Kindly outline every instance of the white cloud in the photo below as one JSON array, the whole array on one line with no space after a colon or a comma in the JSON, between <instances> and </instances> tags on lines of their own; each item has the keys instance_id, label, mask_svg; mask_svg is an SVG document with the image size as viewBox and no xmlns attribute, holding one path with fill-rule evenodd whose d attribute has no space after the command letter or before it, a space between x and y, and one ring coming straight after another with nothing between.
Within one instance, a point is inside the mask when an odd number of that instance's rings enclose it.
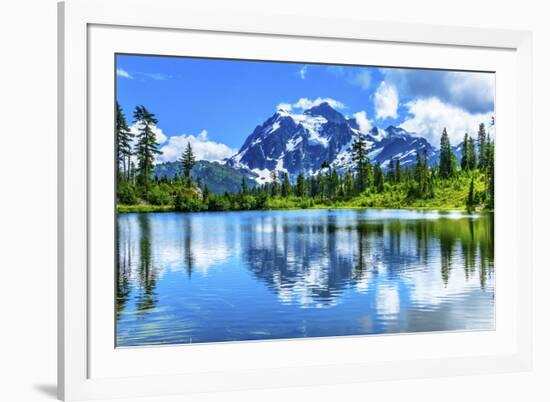
<instances>
[{"instance_id":1,"label":"white cloud","mask_svg":"<svg viewBox=\"0 0 550 402\"><path fill-rule=\"evenodd\" d=\"M465 133L476 137L480 122L490 126L492 113L480 113L472 114L456 106L446 104L436 97L425 99L418 99L405 104L411 117L406 118L400 127L419 136L425 137L429 142L438 148L442 130L446 127L451 143L455 145L462 141Z\"/></svg>"},{"instance_id":2,"label":"white cloud","mask_svg":"<svg viewBox=\"0 0 550 402\"><path fill-rule=\"evenodd\" d=\"M288 112L290 112L292 110L293 106L291 104L287 103L281 103L277 106L277 110L282 110Z\"/></svg>"},{"instance_id":3,"label":"white cloud","mask_svg":"<svg viewBox=\"0 0 550 402\"><path fill-rule=\"evenodd\" d=\"M116 74L117 76L129 79L133 79L133 77L126 71L121 68L117 68L116 70Z\"/></svg>"},{"instance_id":4,"label":"white cloud","mask_svg":"<svg viewBox=\"0 0 550 402\"><path fill-rule=\"evenodd\" d=\"M301 79L304 80L306 79L306 77L308 66L306 65L304 65L299 71L298 73Z\"/></svg>"},{"instance_id":5,"label":"white cloud","mask_svg":"<svg viewBox=\"0 0 550 402\"><path fill-rule=\"evenodd\" d=\"M365 69L366 70L362 70L351 78L350 77L350 82L360 87L364 90L368 90L370 88L371 82L371 75L370 71Z\"/></svg>"},{"instance_id":6,"label":"white cloud","mask_svg":"<svg viewBox=\"0 0 550 402\"><path fill-rule=\"evenodd\" d=\"M398 93L395 87L391 84L389 84L384 81L382 81L375 93L374 98L376 118L379 119L385 119L389 117L393 118L397 118L397 112L399 101Z\"/></svg>"},{"instance_id":7,"label":"white cloud","mask_svg":"<svg viewBox=\"0 0 550 402\"><path fill-rule=\"evenodd\" d=\"M495 85L495 74L491 73L431 70L413 69L399 69L387 68L382 70L385 81L396 86L401 96L407 98L427 98L436 97L447 103L461 108L471 113L484 113L492 111L494 107Z\"/></svg>"},{"instance_id":8,"label":"white cloud","mask_svg":"<svg viewBox=\"0 0 550 402\"><path fill-rule=\"evenodd\" d=\"M163 133L162 129L161 129L156 126L154 124L151 128L156 137L157 142L160 146L161 145L167 140L167 136ZM128 127L130 128L130 132L135 136L139 133L139 129L141 125L141 123L140 122L135 122L132 126ZM138 138L134 137L134 141L138 140L136 139Z\"/></svg>"},{"instance_id":9,"label":"white cloud","mask_svg":"<svg viewBox=\"0 0 550 402\"><path fill-rule=\"evenodd\" d=\"M197 160L220 161L237 153L237 150L231 148L224 144L215 142L208 139L208 134L206 130L202 130L198 135L184 134L177 136L173 136L169 137L167 142L160 150L164 153L158 158L164 162L177 160L190 142Z\"/></svg>"},{"instance_id":10,"label":"white cloud","mask_svg":"<svg viewBox=\"0 0 550 402\"><path fill-rule=\"evenodd\" d=\"M321 98L319 97L313 100L306 98L300 98L297 102L293 104L285 103L281 103L276 107L286 111L290 111L294 108L304 110L306 110L319 105L326 102L332 107L336 109L342 109L346 106L341 102L331 98Z\"/></svg>"},{"instance_id":11,"label":"white cloud","mask_svg":"<svg viewBox=\"0 0 550 402\"><path fill-rule=\"evenodd\" d=\"M484 111L489 108L493 108L494 102L495 86L494 74L480 73L454 72L449 72L447 81L448 83L448 89L450 94L449 98L457 105L465 105L477 112Z\"/></svg>"},{"instance_id":12,"label":"white cloud","mask_svg":"<svg viewBox=\"0 0 550 402\"><path fill-rule=\"evenodd\" d=\"M170 75L159 73L138 73L148 78L158 81L162 81L170 79L171 77Z\"/></svg>"},{"instance_id":13,"label":"white cloud","mask_svg":"<svg viewBox=\"0 0 550 402\"><path fill-rule=\"evenodd\" d=\"M369 132L372 128L372 124L370 120L368 119L365 111L359 111L361 112L354 113L353 116L355 119L359 127L360 131L364 132L365 133Z\"/></svg>"}]
</instances>

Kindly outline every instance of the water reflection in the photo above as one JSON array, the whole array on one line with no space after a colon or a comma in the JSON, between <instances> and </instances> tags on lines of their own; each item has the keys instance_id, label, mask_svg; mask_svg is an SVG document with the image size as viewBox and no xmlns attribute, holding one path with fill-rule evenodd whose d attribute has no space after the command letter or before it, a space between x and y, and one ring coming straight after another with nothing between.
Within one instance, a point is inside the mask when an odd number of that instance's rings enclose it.
<instances>
[{"instance_id":1,"label":"water reflection","mask_svg":"<svg viewBox=\"0 0 550 402\"><path fill-rule=\"evenodd\" d=\"M209 342L214 341L458 329L489 329L494 328L493 219L491 214L475 215L411 211L340 211L305 211L186 214L131 214L119 216L117 243L117 340L119 345L159 343Z\"/></svg>"}]
</instances>

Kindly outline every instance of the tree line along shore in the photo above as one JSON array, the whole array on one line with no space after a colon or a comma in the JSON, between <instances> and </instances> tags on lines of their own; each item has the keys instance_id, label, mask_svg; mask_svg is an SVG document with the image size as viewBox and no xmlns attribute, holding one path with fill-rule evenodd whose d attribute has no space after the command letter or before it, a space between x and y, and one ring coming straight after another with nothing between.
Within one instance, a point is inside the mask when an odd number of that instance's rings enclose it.
<instances>
[{"instance_id":1,"label":"tree line along shore","mask_svg":"<svg viewBox=\"0 0 550 402\"><path fill-rule=\"evenodd\" d=\"M465 133L460 160L454 155L446 129L441 133L439 162L430 166L425 150L416 151L416 161L412 167L403 168L399 159L392 159L385 170L379 163L373 164L368 157L369 150L365 135L361 133L357 134L352 145L352 166L343 173L333 170L327 161L323 163L320 170L315 175L307 176L301 173L293 183L286 172L272 171L269 183L249 187L243 175L240 191L233 193L213 194L200 177L194 178L191 171L197 161L190 142L178 160L180 171L172 178L154 176L155 160L161 153L153 128L158 122L155 115L142 106L137 106L133 113L133 120L137 128L137 134L132 133L122 110L117 102L116 132L117 144L117 213L179 211L185 212L328 208L363 208L465 210L494 210L494 142L487 133L485 125L480 123L476 138Z\"/></svg>"}]
</instances>

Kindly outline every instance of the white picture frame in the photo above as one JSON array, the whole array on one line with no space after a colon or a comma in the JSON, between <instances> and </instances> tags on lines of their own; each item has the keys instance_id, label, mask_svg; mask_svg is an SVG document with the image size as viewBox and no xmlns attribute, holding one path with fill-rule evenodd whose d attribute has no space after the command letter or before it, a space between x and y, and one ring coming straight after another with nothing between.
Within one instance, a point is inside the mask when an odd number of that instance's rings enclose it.
<instances>
[{"instance_id":1,"label":"white picture frame","mask_svg":"<svg viewBox=\"0 0 550 402\"><path fill-rule=\"evenodd\" d=\"M330 20L275 15L215 14L188 9L178 0L69 0L59 4L59 249L58 390L60 399L73 400L102 398L154 396L184 393L358 382L373 380L506 372L530 369L532 360L531 321L532 238L531 125L531 99L532 89L531 54L532 40L530 32L344 20ZM506 310L514 313L494 333L480 334L459 333L409 336L403 341L397 336L242 343L215 349L210 346L142 348L117 351L107 342L95 341L110 331L109 322L100 323L109 304L98 302L97 292L109 293L113 284L104 284L93 265L98 260L110 258L109 253L90 249L90 241L103 237L109 242L109 221L112 217L112 188L99 191L94 186L94 177L113 173L97 164L113 150L98 151L94 146L94 136L101 124L94 120L101 101L112 89L95 67L115 52L137 48L128 44L133 32L146 36L163 35L164 41L151 41L144 53L176 54L178 50L169 38L178 35L212 35L226 39L229 50L232 38L253 38L246 50L248 59L260 51L252 45L255 38L272 45L271 52L276 52L276 41L320 41L342 49L334 57L346 57L346 46L416 47L429 57L430 50L441 52L449 48L448 59L439 67L474 68L467 58L457 67L459 56L475 51L487 60L486 68L490 69L493 62L507 82L497 84L507 96L500 109L510 120L507 135L500 137L497 153L497 206L512 216L511 234L497 233L497 247L508 253L499 260L508 273L499 278L499 300L507 300ZM145 372L133 369L137 358L159 363L181 353L203 363L199 370L179 368L176 359L163 370ZM375 353L352 353L359 350L382 350L392 344L404 352L402 356L374 357ZM453 354L436 352L444 343L453 342ZM498 173L505 169L510 182L499 184ZM484 350L467 347L474 342L495 347ZM506 156L507 163L498 162L498 152ZM381 60L394 60L396 56L382 56ZM232 48L244 47L235 39ZM426 346L434 347L434 353L428 353ZM495 52L494 62L487 52ZM521 141L516 140L521 129ZM258 53L260 59L268 57Z\"/></svg>"}]
</instances>

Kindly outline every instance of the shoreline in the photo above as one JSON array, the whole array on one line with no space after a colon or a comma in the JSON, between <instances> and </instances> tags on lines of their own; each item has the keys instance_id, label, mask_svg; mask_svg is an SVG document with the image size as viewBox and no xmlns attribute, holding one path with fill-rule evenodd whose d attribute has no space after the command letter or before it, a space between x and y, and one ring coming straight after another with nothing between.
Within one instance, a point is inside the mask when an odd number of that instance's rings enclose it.
<instances>
[{"instance_id":1,"label":"shoreline","mask_svg":"<svg viewBox=\"0 0 550 402\"><path fill-rule=\"evenodd\" d=\"M401 210L414 210L425 211L429 210L440 211L456 211L467 212L466 208L435 206L416 207L412 206L399 207L393 206L375 206L369 207L365 206L347 205L330 206L326 205L317 205L307 208L298 207L255 209L239 209L223 211L207 211L209 210L189 212L183 211L178 211L172 206L138 205L130 205L116 204L116 214L139 213L151 213L174 212L178 212L187 214L194 213L223 212L257 211L313 210L345 209L352 210L382 210L386 209ZM471 212L494 212L494 210L475 210Z\"/></svg>"}]
</instances>

